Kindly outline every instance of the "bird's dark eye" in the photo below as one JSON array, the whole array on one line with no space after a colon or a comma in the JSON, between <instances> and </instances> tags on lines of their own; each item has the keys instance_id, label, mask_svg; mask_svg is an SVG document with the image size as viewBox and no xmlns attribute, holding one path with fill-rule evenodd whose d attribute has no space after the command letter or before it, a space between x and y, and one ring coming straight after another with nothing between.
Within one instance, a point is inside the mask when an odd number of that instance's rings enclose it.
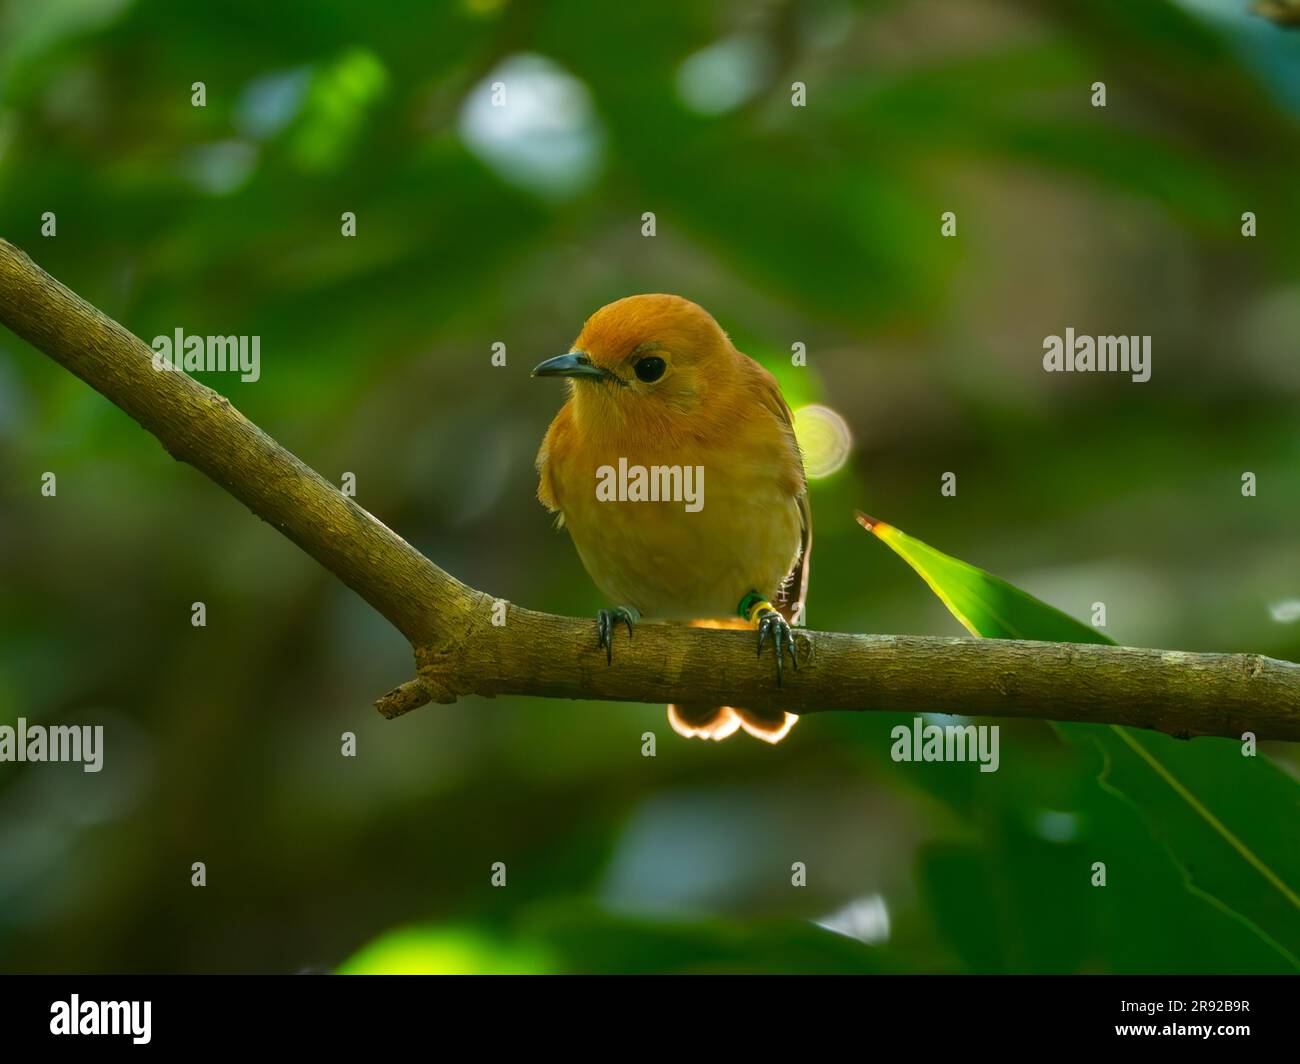
<instances>
[{"instance_id":1,"label":"bird's dark eye","mask_svg":"<svg viewBox=\"0 0 1300 1064\"><path fill-rule=\"evenodd\" d=\"M635 375L642 381L649 383L657 380L664 374L666 367L665 359L655 356L648 356L636 361L634 368Z\"/></svg>"}]
</instances>

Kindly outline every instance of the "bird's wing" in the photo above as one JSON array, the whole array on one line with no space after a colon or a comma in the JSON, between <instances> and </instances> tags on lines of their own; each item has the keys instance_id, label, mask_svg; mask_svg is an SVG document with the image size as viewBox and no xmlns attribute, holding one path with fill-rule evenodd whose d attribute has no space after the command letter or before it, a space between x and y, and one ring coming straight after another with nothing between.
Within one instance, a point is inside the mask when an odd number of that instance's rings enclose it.
<instances>
[{"instance_id":1,"label":"bird's wing","mask_svg":"<svg viewBox=\"0 0 1300 1064\"><path fill-rule=\"evenodd\" d=\"M568 407L566 403L549 427L537 454L535 465L539 478L538 499L548 510L554 514L557 528L564 527L564 516L562 511L553 459L553 451L564 448L565 442L564 437L568 427L566 414Z\"/></svg>"},{"instance_id":2,"label":"bird's wing","mask_svg":"<svg viewBox=\"0 0 1300 1064\"><path fill-rule=\"evenodd\" d=\"M806 488L797 498L801 521L801 548L799 557L777 594L785 603L777 603L782 612L792 624L803 626L806 622L806 602L809 580L812 537L812 521L808 494Z\"/></svg>"},{"instance_id":3,"label":"bird's wing","mask_svg":"<svg viewBox=\"0 0 1300 1064\"><path fill-rule=\"evenodd\" d=\"M535 468L539 477L538 498L552 513L560 510L561 506L554 460L554 456L572 445L572 429L569 403L566 402L551 422L540 446L535 462Z\"/></svg>"},{"instance_id":4,"label":"bird's wing","mask_svg":"<svg viewBox=\"0 0 1300 1064\"><path fill-rule=\"evenodd\" d=\"M791 624L804 625L806 620L806 602L809 580L812 539L812 519L805 472L803 468L801 451L795 433L792 413L782 394L775 378L759 364L751 359L751 363L760 370L762 384L758 390L764 402L783 424L787 432L798 467L798 486L795 500L799 511L801 526L801 543L800 552L791 571L778 589L776 606Z\"/></svg>"}]
</instances>

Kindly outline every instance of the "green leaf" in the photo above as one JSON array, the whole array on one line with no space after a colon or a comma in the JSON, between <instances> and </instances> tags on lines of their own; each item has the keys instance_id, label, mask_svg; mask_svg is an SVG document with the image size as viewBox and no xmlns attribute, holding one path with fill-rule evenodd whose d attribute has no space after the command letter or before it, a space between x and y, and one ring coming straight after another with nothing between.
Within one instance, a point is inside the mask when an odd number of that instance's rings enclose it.
<instances>
[{"instance_id":1,"label":"green leaf","mask_svg":"<svg viewBox=\"0 0 1300 1064\"><path fill-rule=\"evenodd\" d=\"M877 974L901 970L896 959L886 951L804 921L781 918L728 919L717 917L659 917L606 913L589 904L548 906L529 915L526 929L562 960L564 971L576 973L668 974Z\"/></svg>"},{"instance_id":2,"label":"green leaf","mask_svg":"<svg viewBox=\"0 0 1300 1064\"><path fill-rule=\"evenodd\" d=\"M337 974L545 974L555 971L552 961L542 949L531 943L521 944L503 941L478 929L465 926L416 926L390 931L363 947L339 966Z\"/></svg>"},{"instance_id":3,"label":"green leaf","mask_svg":"<svg viewBox=\"0 0 1300 1064\"><path fill-rule=\"evenodd\" d=\"M337 968L338 974L579 974L723 973L869 974L899 970L897 964L883 951L807 922L787 919L740 921L717 919L661 919L605 913L588 903L563 902L525 910L513 927L486 928L462 924L424 924L391 930L357 951Z\"/></svg>"},{"instance_id":4,"label":"green leaf","mask_svg":"<svg viewBox=\"0 0 1300 1064\"><path fill-rule=\"evenodd\" d=\"M1180 869L1186 888L1260 937L1294 968L1300 967L1300 785L1264 756L1244 757L1238 742L1204 737L1188 743L1149 731L1118 726L1057 723L1053 726L1066 740L1098 755L1098 782L1105 791L1130 805ZM858 522L907 561L962 624L976 636L1086 643L1114 643L1106 636L993 575L941 552L885 523L859 513ZM1101 852L1093 859L1107 863L1108 889L1124 889L1123 872Z\"/></svg>"}]
</instances>

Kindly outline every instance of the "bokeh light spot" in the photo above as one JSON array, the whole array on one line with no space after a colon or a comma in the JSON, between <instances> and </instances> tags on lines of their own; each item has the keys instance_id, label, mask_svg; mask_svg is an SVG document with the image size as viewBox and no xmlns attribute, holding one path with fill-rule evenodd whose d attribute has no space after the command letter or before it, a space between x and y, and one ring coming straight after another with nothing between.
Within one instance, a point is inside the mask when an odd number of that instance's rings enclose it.
<instances>
[{"instance_id":1,"label":"bokeh light spot","mask_svg":"<svg viewBox=\"0 0 1300 1064\"><path fill-rule=\"evenodd\" d=\"M468 93L460 114L459 130L466 147L504 179L545 196L568 197L587 187L598 172L602 153L603 137L590 93L585 84L542 55L520 54L505 59Z\"/></svg>"},{"instance_id":2,"label":"bokeh light spot","mask_svg":"<svg viewBox=\"0 0 1300 1064\"><path fill-rule=\"evenodd\" d=\"M769 78L774 65L770 47L762 38L755 35L737 35L719 41L689 56L677 70L676 86L679 97L691 108L702 114L721 114L735 109L757 95Z\"/></svg>"},{"instance_id":3,"label":"bokeh light spot","mask_svg":"<svg viewBox=\"0 0 1300 1064\"><path fill-rule=\"evenodd\" d=\"M794 414L795 433L803 453L806 476L813 479L823 478L832 475L845 465L852 450L852 434L845 419L835 411L823 405L813 404L799 408Z\"/></svg>"},{"instance_id":4,"label":"bokeh light spot","mask_svg":"<svg viewBox=\"0 0 1300 1064\"><path fill-rule=\"evenodd\" d=\"M1300 599L1292 598L1278 601L1269 607L1270 616L1276 622L1284 624L1293 623L1300 619Z\"/></svg>"}]
</instances>

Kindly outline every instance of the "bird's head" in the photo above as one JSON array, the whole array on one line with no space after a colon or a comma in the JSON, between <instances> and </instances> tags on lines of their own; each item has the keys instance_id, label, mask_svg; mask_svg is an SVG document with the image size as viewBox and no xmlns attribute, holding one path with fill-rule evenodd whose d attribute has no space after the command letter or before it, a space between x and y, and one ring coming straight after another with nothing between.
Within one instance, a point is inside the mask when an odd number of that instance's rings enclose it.
<instances>
[{"instance_id":1,"label":"bird's head","mask_svg":"<svg viewBox=\"0 0 1300 1064\"><path fill-rule=\"evenodd\" d=\"M710 394L724 387L733 370L735 352L727 335L709 313L695 303L675 295L651 294L626 297L598 309L585 323L570 352L541 362L533 371L533 376L568 378L575 405L581 409L585 420L653 431L665 429L699 409Z\"/></svg>"}]
</instances>

